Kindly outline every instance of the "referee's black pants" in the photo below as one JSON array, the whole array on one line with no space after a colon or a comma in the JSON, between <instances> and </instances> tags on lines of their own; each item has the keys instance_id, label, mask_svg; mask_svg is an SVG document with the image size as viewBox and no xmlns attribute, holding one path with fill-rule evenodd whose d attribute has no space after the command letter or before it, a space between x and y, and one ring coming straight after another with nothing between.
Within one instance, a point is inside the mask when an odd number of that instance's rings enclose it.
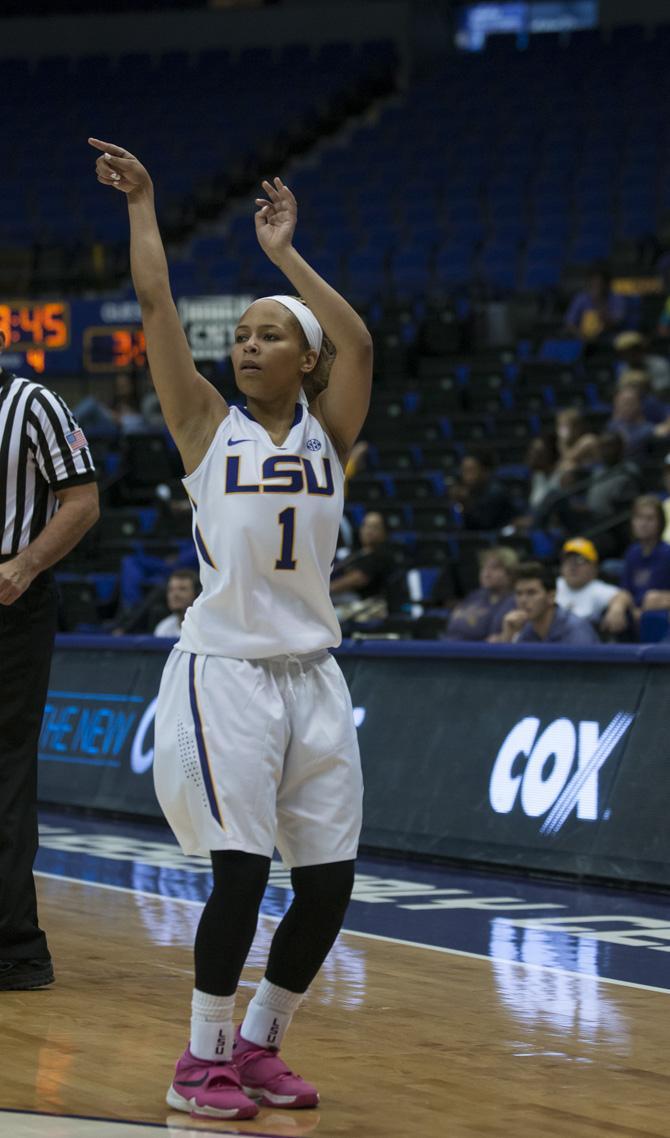
<instances>
[{"instance_id":1,"label":"referee's black pants","mask_svg":"<svg viewBox=\"0 0 670 1138\"><path fill-rule=\"evenodd\" d=\"M37 810L37 749L47 690L56 624L56 593L50 574L43 574L35 580L23 596L11 605L0 605L0 960L22 960L49 957L46 938L38 925L36 895L32 869L38 846Z\"/></svg>"}]
</instances>

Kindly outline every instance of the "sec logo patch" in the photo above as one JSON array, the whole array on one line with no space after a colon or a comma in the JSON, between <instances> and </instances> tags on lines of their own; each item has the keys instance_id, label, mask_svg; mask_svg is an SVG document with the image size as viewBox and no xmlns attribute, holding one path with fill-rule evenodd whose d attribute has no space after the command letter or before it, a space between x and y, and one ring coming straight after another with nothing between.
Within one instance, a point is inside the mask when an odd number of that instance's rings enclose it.
<instances>
[{"instance_id":1,"label":"sec logo patch","mask_svg":"<svg viewBox=\"0 0 670 1138\"><path fill-rule=\"evenodd\" d=\"M306 448L313 452L321 450L322 443L317 439L313 438L306 441Z\"/></svg>"}]
</instances>

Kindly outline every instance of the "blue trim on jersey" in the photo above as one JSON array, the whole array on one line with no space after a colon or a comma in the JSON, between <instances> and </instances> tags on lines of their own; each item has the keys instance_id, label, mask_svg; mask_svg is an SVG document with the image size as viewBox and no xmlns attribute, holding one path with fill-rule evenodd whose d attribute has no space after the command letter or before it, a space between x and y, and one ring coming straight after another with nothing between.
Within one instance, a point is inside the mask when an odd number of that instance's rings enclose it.
<instances>
[{"instance_id":1,"label":"blue trim on jersey","mask_svg":"<svg viewBox=\"0 0 670 1138\"><path fill-rule=\"evenodd\" d=\"M211 567L215 569L217 568L208 552L198 525L196 524L194 528L195 543L202 559Z\"/></svg>"},{"instance_id":2,"label":"blue trim on jersey","mask_svg":"<svg viewBox=\"0 0 670 1138\"><path fill-rule=\"evenodd\" d=\"M199 760L211 811L218 824L223 826L222 820L215 794L203 733L195 685L195 662L196 658L194 654L190 654L189 661L189 697L194 726Z\"/></svg>"},{"instance_id":3,"label":"blue trim on jersey","mask_svg":"<svg viewBox=\"0 0 670 1138\"><path fill-rule=\"evenodd\" d=\"M298 402L296 405L295 410L294 417L289 430L291 430L301 422L303 417L303 411L304 409L302 403ZM246 406L237 408L250 420L253 422L258 422Z\"/></svg>"}]
</instances>

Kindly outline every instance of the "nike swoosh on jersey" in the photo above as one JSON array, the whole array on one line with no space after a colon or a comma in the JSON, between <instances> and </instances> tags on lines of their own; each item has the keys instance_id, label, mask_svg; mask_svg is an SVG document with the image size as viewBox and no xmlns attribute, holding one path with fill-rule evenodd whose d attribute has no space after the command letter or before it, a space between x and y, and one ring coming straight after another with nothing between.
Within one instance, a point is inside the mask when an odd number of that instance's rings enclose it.
<instances>
[{"instance_id":1,"label":"nike swoosh on jersey","mask_svg":"<svg viewBox=\"0 0 670 1138\"><path fill-rule=\"evenodd\" d=\"M232 438L228 440L228 446L232 446L240 444L245 442L254 441L254 440L250 438L232 439Z\"/></svg>"}]
</instances>

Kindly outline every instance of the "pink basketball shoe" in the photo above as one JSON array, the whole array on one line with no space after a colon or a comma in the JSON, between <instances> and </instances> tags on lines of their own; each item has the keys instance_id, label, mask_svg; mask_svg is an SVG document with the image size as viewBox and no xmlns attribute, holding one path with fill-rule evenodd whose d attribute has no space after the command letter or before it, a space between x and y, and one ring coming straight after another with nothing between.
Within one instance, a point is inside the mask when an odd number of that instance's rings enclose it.
<instances>
[{"instance_id":1,"label":"pink basketball shoe","mask_svg":"<svg viewBox=\"0 0 670 1138\"><path fill-rule=\"evenodd\" d=\"M277 1049L260 1047L244 1039L237 1029L233 1051L233 1062L239 1074L244 1092L261 1105L266 1106L297 1109L316 1107L319 1102L319 1094L315 1087L290 1070L280 1057Z\"/></svg>"},{"instance_id":2,"label":"pink basketball shoe","mask_svg":"<svg viewBox=\"0 0 670 1138\"><path fill-rule=\"evenodd\" d=\"M243 1092L236 1066L231 1062L211 1062L195 1058L188 1047L177 1063L174 1079L166 1095L166 1101L172 1108L196 1115L229 1119L246 1119L255 1117L258 1113L258 1106Z\"/></svg>"}]
</instances>

